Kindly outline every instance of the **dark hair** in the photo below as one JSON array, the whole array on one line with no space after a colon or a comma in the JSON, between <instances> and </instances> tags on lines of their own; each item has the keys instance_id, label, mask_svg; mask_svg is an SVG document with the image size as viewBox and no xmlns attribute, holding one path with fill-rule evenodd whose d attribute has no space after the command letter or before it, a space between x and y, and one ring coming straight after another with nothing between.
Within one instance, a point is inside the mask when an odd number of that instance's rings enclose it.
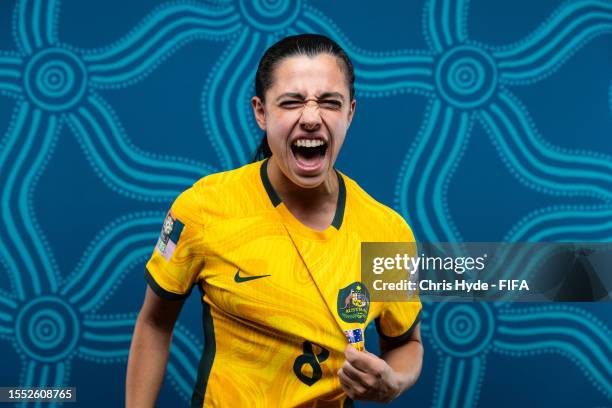
<instances>
[{"instance_id":1,"label":"dark hair","mask_svg":"<svg viewBox=\"0 0 612 408\"><path fill-rule=\"evenodd\" d=\"M324 53L334 56L340 61L345 73L350 95L350 100L354 100L354 82L355 78L353 65L345 51L333 40L325 36L317 34L302 34L286 37L276 43L266 50L259 63L255 78L255 92L257 97L264 103L265 93L272 85L274 68L284 59L296 55L303 55L311 57ZM254 159L255 161L270 157L272 153L269 146L265 132L256 151Z\"/></svg>"}]
</instances>

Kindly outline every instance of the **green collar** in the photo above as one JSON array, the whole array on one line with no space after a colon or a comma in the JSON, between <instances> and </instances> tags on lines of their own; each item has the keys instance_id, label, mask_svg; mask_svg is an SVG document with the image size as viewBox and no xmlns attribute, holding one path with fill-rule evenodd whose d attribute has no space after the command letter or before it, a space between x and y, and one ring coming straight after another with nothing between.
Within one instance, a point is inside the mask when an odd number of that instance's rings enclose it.
<instances>
[{"instance_id":1,"label":"green collar","mask_svg":"<svg viewBox=\"0 0 612 408\"><path fill-rule=\"evenodd\" d=\"M335 215L332 221L331 225L337 229L340 229L343 221L346 201L346 189L344 181L342 177L338 171L334 169L338 178L339 188L339 192ZM260 174L263 185L273 206L276 207L281 204L282 201L274 189L270 181L267 173L268 159L265 159L260 168Z\"/></svg>"}]
</instances>

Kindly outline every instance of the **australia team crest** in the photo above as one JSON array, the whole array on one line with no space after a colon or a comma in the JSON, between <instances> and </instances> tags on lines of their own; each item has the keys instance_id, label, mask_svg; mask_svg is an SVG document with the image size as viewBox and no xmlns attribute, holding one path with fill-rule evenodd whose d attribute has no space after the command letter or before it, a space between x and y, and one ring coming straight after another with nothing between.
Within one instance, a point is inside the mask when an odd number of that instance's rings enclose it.
<instances>
[{"instance_id":1,"label":"australia team crest","mask_svg":"<svg viewBox=\"0 0 612 408\"><path fill-rule=\"evenodd\" d=\"M351 323L365 323L369 312L370 303L368 290L364 284L360 282L355 282L340 290L338 294L337 305L337 311L339 316L343 321Z\"/></svg>"}]
</instances>

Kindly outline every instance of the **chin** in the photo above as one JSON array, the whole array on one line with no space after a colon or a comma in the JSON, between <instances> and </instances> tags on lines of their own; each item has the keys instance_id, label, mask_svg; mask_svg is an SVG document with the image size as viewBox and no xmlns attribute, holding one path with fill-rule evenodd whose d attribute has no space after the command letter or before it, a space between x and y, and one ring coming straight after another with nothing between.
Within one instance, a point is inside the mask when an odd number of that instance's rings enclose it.
<instances>
[{"instance_id":1,"label":"chin","mask_svg":"<svg viewBox=\"0 0 612 408\"><path fill-rule=\"evenodd\" d=\"M296 184L304 188L313 188L317 187L326 181L329 176L330 172L333 172L332 167L334 167L330 164L329 157L323 157L321 163L315 168L304 168L297 163L293 158L290 158L291 162L288 167L291 174L290 179Z\"/></svg>"},{"instance_id":2,"label":"chin","mask_svg":"<svg viewBox=\"0 0 612 408\"><path fill-rule=\"evenodd\" d=\"M321 174L315 175L302 176L295 174L293 175L292 180L298 186L303 188L310 189L315 188L319 186L325 181L326 177L325 173L323 171Z\"/></svg>"}]
</instances>

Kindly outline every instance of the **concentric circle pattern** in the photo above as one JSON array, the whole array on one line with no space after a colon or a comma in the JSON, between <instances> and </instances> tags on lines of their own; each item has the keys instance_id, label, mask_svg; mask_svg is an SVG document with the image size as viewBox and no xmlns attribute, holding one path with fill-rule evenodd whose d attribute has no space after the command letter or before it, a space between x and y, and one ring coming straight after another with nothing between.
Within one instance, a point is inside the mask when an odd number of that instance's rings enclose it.
<instances>
[{"instance_id":1,"label":"concentric circle pattern","mask_svg":"<svg viewBox=\"0 0 612 408\"><path fill-rule=\"evenodd\" d=\"M87 81L87 74L84 65L76 55L66 50L57 48L43 50L32 57L26 68L24 78L24 84L28 97L36 104L47 111L61 111L71 108L81 99L85 92Z\"/></svg>"},{"instance_id":2,"label":"concentric circle pattern","mask_svg":"<svg viewBox=\"0 0 612 408\"><path fill-rule=\"evenodd\" d=\"M433 314L432 321L432 332L436 344L444 350L448 354L459 357L467 357L475 355L481 352L489 345L493 335L494 327L494 318L489 306L484 303L464 304L440 303L436 308Z\"/></svg>"},{"instance_id":3,"label":"concentric circle pattern","mask_svg":"<svg viewBox=\"0 0 612 408\"><path fill-rule=\"evenodd\" d=\"M295 20L300 12L301 6L301 0L292 1L288 0L240 0L239 4L241 13L250 25L256 29L262 31L276 31L290 26Z\"/></svg>"},{"instance_id":4,"label":"concentric circle pattern","mask_svg":"<svg viewBox=\"0 0 612 408\"><path fill-rule=\"evenodd\" d=\"M76 314L67 303L58 298L50 296L44 296L36 299L27 304L20 312L16 320L16 340L25 354L38 361L49 362L62 360L73 350L79 337L79 322Z\"/></svg>"},{"instance_id":5,"label":"concentric circle pattern","mask_svg":"<svg viewBox=\"0 0 612 408\"><path fill-rule=\"evenodd\" d=\"M490 99L496 89L498 79L497 68L492 58L486 53L478 48L470 46L460 46L451 49L440 57L436 70L436 84L438 91L444 100L457 107L467 109L481 106Z\"/></svg>"}]
</instances>

